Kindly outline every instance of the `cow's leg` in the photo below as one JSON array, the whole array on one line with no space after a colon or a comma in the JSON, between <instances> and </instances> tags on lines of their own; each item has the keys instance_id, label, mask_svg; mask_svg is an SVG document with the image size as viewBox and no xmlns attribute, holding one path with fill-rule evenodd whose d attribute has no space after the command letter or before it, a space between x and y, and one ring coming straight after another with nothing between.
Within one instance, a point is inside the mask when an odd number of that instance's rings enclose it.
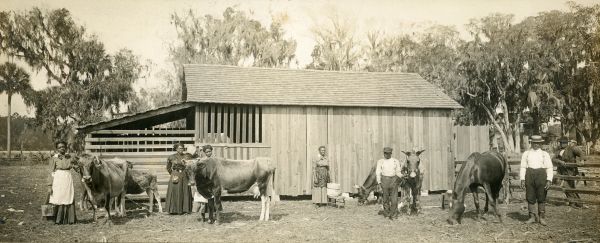
<instances>
[{"instance_id":1,"label":"cow's leg","mask_svg":"<svg viewBox=\"0 0 600 243\"><path fill-rule=\"evenodd\" d=\"M497 199L499 195L499 186L493 186L493 187L488 183L484 184L484 186L486 189L487 198L489 199L491 208L494 212L495 216L497 217L500 222L502 222L502 219L497 206Z\"/></svg>"},{"instance_id":2,"label":"cow's leg","mask_svg":"<svg viewBox=\"0 0 600 243\"><path fill-rule=\"evenodd\" d=\"M125 217L126 215L125 203L126 199L125 195L125 191L123 190L120 197L120 208L121 214L120 212L121 217Z\"/></svg>"},{"instance_id":3,"label":"cow's leg","mask_svg":"<svg viewBox=\"0 0 600 243\"><path fill-rule=\"evenodd\" d=\"M416 185L411 189L412 191L412 197L411 214L414 213L418 213L418 204L417 206L418 201L418 197L420 193L420 191L417 187L417 185Z\"/></svg>"},{"instance_id":4,"label":"cow's leg","mask_svg":"<svg viewBox=\"0 0 600 243\"><path fill-rule=\"evenodd\" d=\"M271 197L266 195L265 198L266 204L265 221L269 221L270 217L270 205Z\"/></svg>"},{"instance_id":5,"label":"cow's leg","mask_svg":"<svg viewBox=\"0 0 600 243\"><path fill-rule=\"evenodd\" d=\"M472 185L474 186L470 186L470 190L473 196L473 199L476 211L477 217L478 218L480 218L480 208L478 192L478 186L476 185ZM463 203L464 205L464 202Z\"/></svg>"},{"instance_id":6,"label":"cow's leg","mask_svg":"<svg viewBox=\"0 0 600 243\"><path fill-rule=\"evenodd\" d=\"M148 189L147 187L146 192L149 199L148 213L152 213L153 212L154 196L152 191L149 187Z\"/></svg>"},{"instance_id":7,"label":"cow's leg","mask_svg":"<svg viewBox=\"0 0 600 243\"><path fill-rule=\"evenodd\" d=\"M110 224L112 219L111 220L110 211L111 200L110 193L106 193L104 207L106 211L107 217L105 223L105 224L108 223Z\"/></svg>"},{"instance_id":8,"label":"cow's leg","mask_svg":"<svg viewBox=\"0 0 600 243\"><path fill-rule=\"evenodd\" d=\"M261 201L261 211L259 220L262 221L263 221L265 217L264 218L265 214L265 197L264 195L260 195Z\"/></svg>"},{"instance_id":9,"label":"cow's leg","mask_svg":"<svg viewBox=\"0 0 600 243\"><path fill-rule=\"evenodd\" d=\"M156 199L158 207L159 213L162 213L163 211L161 203L161 199L160 195L158 191L158 189L154 188L153 191L154 198Z\"/></svg>"},{"instance_id":10,"label":"cow's leg","mask_svg":"<svg viewBox=\"0 0 600 243\"><path fill-rule=\"evenodd\" d=\"M221 203L220 194L216 194L218 195L214 195L214 199L215 217L215 222L216 224L220 224L221 220L220 217L221 207ZM219 189L220 191L220 188Z\"/></svg>"}]
</instances>

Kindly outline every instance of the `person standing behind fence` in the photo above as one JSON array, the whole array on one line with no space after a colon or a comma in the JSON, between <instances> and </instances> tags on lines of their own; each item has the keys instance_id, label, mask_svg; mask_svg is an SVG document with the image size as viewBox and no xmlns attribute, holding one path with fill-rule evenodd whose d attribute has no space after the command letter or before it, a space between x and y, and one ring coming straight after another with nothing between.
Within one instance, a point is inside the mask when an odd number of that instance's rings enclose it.
<instances>
[{"instance_id":1,"label":"person standing behind fence","mask_svg":"<svg viewBox=\"0 0 600 243\"><path fill-rule=\"evenodd\" d=\"M529 218L526 223L531 224L537 222L545 226L546 225L545 216L545 204L547 191L551 184L553 176L553 165L549 154L541 149L541 145L544 141L542 137L538 135L533 135L531 138L532 149L524 152L521 159L520 173L521 185L526 191L526 198L528 205ZM535 205L537 201L538 214L535 213Z\"/></svg>"},{"instance_id":2,"label":"person standing behind fence","mask_svg":"<svg viewBox=\"0 0 600 243\"><path fill-rule=\"evenodd\" d=\"M191 189L188 183L188 179L185 171L186 167L184 159L190 159L192 155L184 153L184 146L180 143L176 143L174 146L176 153L168 157L167 162L167 168L166 168L170 175L170 179L168 185L166 200L166 206L168 214L177 214L190 213L192 210L192 198Z\"/></svg>"},{"instance_id":3,"label":"person standing behind fence","mask_svg":"<svg viewBox=\"0 0 600 243\"><path fill-rule=\"evenodd\" d=\"M318 149L319 153L313 161L313 181L312 198L312 202L317 206L326 205L328 201L327 194L327 185L330 181L329 168L329 159L328 159L325 146L320 146Z\"/></svg>"},{"instance_id":4,"label":"person standing behind fence","mask_svg":"<svg viewBox=\"0 0 600 243\"><path fill-rule=\"evenodd\" d=\"M572 167L566 166L566 163L575 163L581 160L584 154L583 151L578 148L572 144L569 144L569 140L565 137L559 139L560 149L552 160L552 161L557 167L557 173L561 175L574 176L579 176L578 167ZM570 199L580 199L579 193L573 192L565 192L566 197ZM565 180L569 188L574 189L576 188L576 184L574 180ZM569 202L569 205L573 207L582 207L582 203L577 203Z\"/></svg>"},{"instance_id":5,"label":"person standing behind fence","mask_svg":"<svg viewBox=\"0 0 600 243\"><path fill-rule=\"evenodd\" d=\"M62 141L56 143L56 147L58 153L51 157L49 163L49 178L48 191L49 195L48 199L48 203L55 205L54 210L53 217L56 224L73 224L77 221L74 202L74 186L71 171L75 164L75 157L66 154L67 143Z\"/></svg>"},{"instance_id":6,"label":"person standing behind fence","mask_svg":"<svg viewBox=\"0 0 600 243\"><path fill-rule=\"evenodd\" d=\"M383 150L384 155L384 159L378 160L376 166L376 177L377 183L381 186L383 194L383 199L384 217L389 217L390 221L398 217L398 186L400 177L402 176L401 171L401 163L396 159L391 157L393 149L389 147L385 147Z\"/></svg>"}]
</instances>

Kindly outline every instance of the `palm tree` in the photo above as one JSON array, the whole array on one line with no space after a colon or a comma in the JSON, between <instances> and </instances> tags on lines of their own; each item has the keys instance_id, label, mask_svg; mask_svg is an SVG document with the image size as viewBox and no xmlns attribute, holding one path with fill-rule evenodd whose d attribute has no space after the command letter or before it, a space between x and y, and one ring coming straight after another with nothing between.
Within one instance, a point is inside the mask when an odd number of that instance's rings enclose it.
<instances>
[{"instance_id":1,"label":"palm tree","mask_svg":"<svg viewBox=\"0 0 600 243\"><path fill-rule=\"evenodd\" d=\"M32 90L30 83L30 75L23 69L19 67L14 63L6 62L0 66L0 93L6 92L8 97L8 104L7 127L7 144L8 158L12 157L11 156L11 133L10 135L11 127L11 99L13 94L23 94L31 90Z\"/></svg>"}]
</instances>

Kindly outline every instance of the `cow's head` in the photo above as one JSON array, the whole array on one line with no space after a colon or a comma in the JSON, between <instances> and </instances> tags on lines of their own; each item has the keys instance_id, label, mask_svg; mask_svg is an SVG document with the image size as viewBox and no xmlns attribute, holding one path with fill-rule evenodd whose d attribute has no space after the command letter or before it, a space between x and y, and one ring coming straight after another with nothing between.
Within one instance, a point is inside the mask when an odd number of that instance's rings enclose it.
<instances>
[{"instance_id":1,"label":"cow's head","mask_svg":"<svg viewBox=\"0 0 600 243\"><path fill-rule=\"evenodd\" d=\"M201 171L205 166L205 165L202 161L202 159L196 159L198 158L194 159L183 159L184 164L185 163L186 167L185 172L187 175L189 179L189 184L192 186L196 184L196 175L201 172Z\"/></svg>"},{"instance_id":2,"label":"cow's head","mask_svg":"<svg viewBox=\"0 0 600 243\"><path fill-rule=\"evenodd\" d=\"M358 193L357 192L358 200L358 204L361 205L365 204L370 193L371 192L364 187L365 186L354 185L354 188L357 189Z\"/></svg>"},{"instance_id":3,"label":"cow's head","mask_svg":"<svg viewBox=\"0 0 600 243\"><path fill-rule=\"evenodd\" d=\"M92 176L94 172L94 171L99 169L103 166L103 162L96 156L89 155L85 154L79 158L80 172L82 177L82 181L86 183L90 183L92 180Z\"/></svg>"},{"instance_id":4,"label":"cow's head","mask_svg":"<svg viewBox=\"0 0 600 243\"><path fill-rule=\"evenodd\" d=\"M418 149L414 148L410 151L401 151L407 156L406 161L406 165L403 169L402 173L407 175L410 177L408 178L413 178L417 177L420 173L419 167L420 163L420 159L419 155L424 151L426 150L422 149Z\"/></svg>"}]
</instances>

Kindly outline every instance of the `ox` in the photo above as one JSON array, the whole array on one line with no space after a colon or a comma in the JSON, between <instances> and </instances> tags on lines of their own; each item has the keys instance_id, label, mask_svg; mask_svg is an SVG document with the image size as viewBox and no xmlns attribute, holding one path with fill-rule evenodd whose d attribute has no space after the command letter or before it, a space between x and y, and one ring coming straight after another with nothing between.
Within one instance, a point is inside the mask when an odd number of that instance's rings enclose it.
<instances>
[{"instance_id":1,"label":"ox","mask_svg":"<svg viewBox=\"0 0 600 243\"><path fill-rule=\"evenodd\" d=\"M407 157L406 162L402 167L401 172L404 176L400 180L400 187L402 192L403 202L399 206L403 212L405 207L410 207L410 214L417 214L420 209L419 201L420 203L420 194L423 178L423 174L420 170L420 155L424 150L420 150L414 149L408 152L402 151Z\"/></svg>"},{"instance_id":2,"label":"ox","mask_svg":"<svg viewBox=\"0 0 600 243\"><path fill-rule=\"evenodd\" d=\"M95 208L99 205L103 205L107 213L107 222L111 221L110 212L110 202L115 199L121 209L116 211L118 211L119 216L125 216L124 198L125 194L125 186L126 174L129 172L127 166L119 165L110 161L101 161L98 157L85 154L79 158L80 167L85 190L88 195L90 200L94 206L94 222L96 219Z\"/></svg>"},{"instance_id":3,"label":"ox","mask_svg":"<svg viewBox=\"0 0 600 243\"><path fill-rule=\"evenodd\" d=\"M191 176L190 181L192 185L196 185L198 191L203 197L208 198L214 197L214 205L216 213L216 223L220 224L220 212L222 211L221 196L222 189L229 193L238 193L246 191L256 184L254 188L254 198L261 197L261 209L260 220L268 221L270 214L270 196L274 194L273 183L275 168L270 158L261 157L250 160L233 160L209 157L197 160L187 161L187 169Z\"/></svg>"},{"instance_id":4,"label":"ox","mask_svg":"<svg viewBox=\"0 0 600 243\"><path fill-rule=\"evenodd\" d=\"M493 209L496 216L501 223L502 219L496 204L505 174L508 166L506 159L503 155L495 151L489 151L482 154L476 152L471 154L461 168L456 178L452 194L452 207L450 211L450 215L447 221L450 224L461 223L462 215L465 209L464 202L464 198L467 192L472 192L478 218L480 215L478 193L478 187L483 186L486 196L486 203L484 212L488 212L488 201Z\"/></svg>"}]
</instances>

